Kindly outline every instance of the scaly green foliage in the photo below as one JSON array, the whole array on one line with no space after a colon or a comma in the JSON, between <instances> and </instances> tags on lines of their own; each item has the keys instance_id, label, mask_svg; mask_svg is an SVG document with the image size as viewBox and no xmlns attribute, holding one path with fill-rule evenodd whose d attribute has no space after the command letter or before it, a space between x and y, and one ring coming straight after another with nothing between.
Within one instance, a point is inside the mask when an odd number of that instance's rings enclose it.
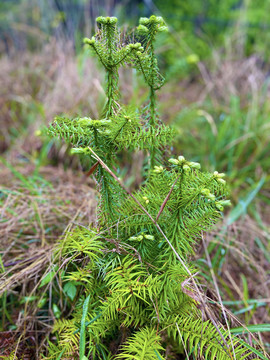
<instances>
[{"instance_id":1,"label":"scaly green foliage","mask_svg":"<svg viewBox=\"0 0 270 360\"><path fill-rule=\"evenodd\" d=\"M150 17L148 27L144 26L148 33L143 42L144 47L139 43L133 43L121 46L120 35L116 25L118 19L101 17L96 19L101 28L92 39L84 39L85 44L93 49L106 72L107 88L107 100L100 120L93 120L87 117L70 120L65 117L56 117L54 123L49 127L48 132L51 136L59 137L74 146L73 153L88 154L88 145L111 167L119 167L116 156L119 151L140 149L149 151L149 166L152 170L164 146L171 143L175 133L173 128L168 127L157 121L156 100L155 91L162 86L164 80L159 73L156 59L154 53L154 44L156 33L165 29L164 20L154 17ZM142 111L121 105L119 101L118 72L119 66L132 63L143 72L145 80L150 88L150 98L149 103ZM120 189L103 170L100 166L97 171L97 177L104 211L101 218L104 222L112 221L116 215L116 207L119 200ZM116 199L113 194L117 194Z\"/></svg>"},{"instance_id":2,"label":"scaly green foliage","mask_svg":"<svg viewBox=\"0 0 270 360\"><path fill-rule=\"evenodd\" d=\"M190 257L194 252L194 247L203 232L212 229L221 216L225 205L230 203L225 198L227 192L224 174L216 172L212 174L201 172L199 163L187 161L182 155L157 164L157 153L172 139L173 131L161 123L157 116L155 91L162 86L163 80L159 73L154 50L154 43L157 32L166 28L163 19L152 15L150 19L142 18L138 30L143 42L120 47L115 18L97 18L100 28L93 40L84 40L94 50L107 73L107 100L101 121L84 118L71 120L58 116L48 132L53 136L62 138L73 146L72 152L94 159L95 163L91 171L95 174L100 192L100 216L97 228L86 228L78 227L61 240L55 251L54 262L65 262L61 272L61 281L71 284L70 298L73 306L71 315L56 321L54 327L58 342L49 344L47 359L165 359L171 350L172 358L185 352L197 359L247 359L252 353L245 343L230 335L229 329L225 329L218 321L203 320L205 314L209 319L209 313L200 311L204 305L193 279L196 275L196 267L190 263ZM149 103L143 111L122 106L119 102L118 83L118 69L125 61L141 71L150 89ZM120 166L116 153L133 149L148 150L149 173L140 189L129 195L111 168Z\"/></svg>"}]
</instances>

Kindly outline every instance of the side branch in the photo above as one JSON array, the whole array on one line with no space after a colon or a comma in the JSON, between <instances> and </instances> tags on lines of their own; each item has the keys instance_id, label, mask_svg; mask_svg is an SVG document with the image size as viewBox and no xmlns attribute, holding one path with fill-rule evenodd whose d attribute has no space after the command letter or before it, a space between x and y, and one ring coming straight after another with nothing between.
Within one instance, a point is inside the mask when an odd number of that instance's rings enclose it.
<instances>
[{"instance_id":1,"label":"side branch","mask_svg":"<svg viewBox=\"0 0 270 360\"><path fill-rule=\"evenodd\" d=\"M227 349L230 349L225 339L207 307L204 303L201 293L195 280L194 279L192 274L183 260L177 252L159 225L156 221L151 215L144 207L133 195L121 182L118 178L100 158L93 150L91 147L88 147L93 156L100 164L118 183L129 195L138 205L149 218L156 227L170 247L178 260L189 275L199 296L201 302L201 306L205 309L204 310L211 320L211 321L219 334Z\"/></svg>"}]
</instances>

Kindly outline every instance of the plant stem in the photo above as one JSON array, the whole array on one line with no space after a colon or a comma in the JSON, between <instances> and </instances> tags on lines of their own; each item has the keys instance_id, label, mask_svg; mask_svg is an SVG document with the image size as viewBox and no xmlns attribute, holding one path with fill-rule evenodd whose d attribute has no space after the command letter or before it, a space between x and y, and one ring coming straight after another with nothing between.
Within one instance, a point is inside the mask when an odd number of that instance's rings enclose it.
<instances>
[{"instance_id":1,"label":"plant stem","mask_svg":"<svg viewBox=\"0 0 270 360\"><path fill-rule=\"evenodd\" d=\"M106 106L106 112L105 117L108 118L113 115L114 106L117 95L118 79L118 71L115 59L114 58L114 54L116 50L114 47L114 44L116 36L116 27L113 25L107 25L106 33L107 45L108 54L107 69L107 98L108 98Z\"/></svg>"},{"instance_id":2,"label":"plant stem","mask_svg":"<svg viewBox=\"0 0 270 360\"><path fill-rule=\"evenodd\" d=\"M150 86L150 126L153 128L157 127L156 126L156 96L154 88L154 73L155 75L154 66L155 62L154 45L154 41L155 39L153 34L150 38L150 48L151 68L151 73L150 77L151 81ZM154 170L153 169L156 163L155 159L156 157L156 151L155 147L151 149L150 154L150 170Z\"/></svg>"},{"instance_id":3,"label":"plant stem","mask_svg":"<svg viewBox=\"0 0 270 360\"><path fill-rule=\"evenodd\" d=\"M153 128L155 128L156 124L156 97L155 92L152 86L150 88L150 115L151 113L150 120L150 126ZM156 158L156 151L155 147L153 147L150 152L150 170L154 170L153 169L156 163L155 156Z\"/></svg>"},{"instance_id":4,"label":"plant stem","mask_svg":"<svg viewBox=\"0 0 270 360\"><path fill-rule=\"evenodd\" d=\"M113 100L114 95L113 86L113 73L112 69L111 69L107 71L107 99L108 97L106 108L106 113L105 118L109 118L113 113L113 104L114 98Z\"/></svg>"}]
</instances>

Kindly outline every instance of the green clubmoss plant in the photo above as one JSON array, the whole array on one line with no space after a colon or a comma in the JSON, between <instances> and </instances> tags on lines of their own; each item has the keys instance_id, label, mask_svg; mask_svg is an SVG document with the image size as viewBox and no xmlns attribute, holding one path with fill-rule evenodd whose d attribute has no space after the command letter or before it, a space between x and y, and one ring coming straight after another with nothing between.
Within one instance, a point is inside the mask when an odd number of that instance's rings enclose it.
<instances>
[{"instance_id":1,"label":"green clubmoss plant","mask_svg":"<svg viewBox=\"0 0 270 360\"><path fill-rule=\"evenodd\" d=\"M173 141L174 130L162 123L158 115L156 92L165 82L159 71L154 46L157 33L167 29L162 17L153 16L141 19L134 36L141 42L122 44L116 18L98 17L99 30L93 38L83 40L93 51L106 71L107 100L100 119L57 117L48 130L51 136L60 138L71 144L73 153L90 159L92 176L96 178L100 195L98 226L86 228L78 226L61 240L55 250L54 261L63 263L59 277L63 282L70 308L69 314L64 314L54 325L55 338L49 343L47 359L180 359L181 354L188 359L242 360L251 358L254 350L241 339L231 335L229 327L221 324L212 314L205 302L196 282L196 267L191 260L196 246L203 232L211 230L221 217L224 206L229 205L224 174L202 172L199 163L187 161L183 155L162 160L163 149ZM126 64L135 68L143 77L149 89L149 103L142 109L121 105L118 81L118 68ZM148 158L149 168L144 184L135 192L130 192L119 179L117 171L122 165L117 154L124 151L132 151L142 149Z\"/></svg>"}]
</instances>

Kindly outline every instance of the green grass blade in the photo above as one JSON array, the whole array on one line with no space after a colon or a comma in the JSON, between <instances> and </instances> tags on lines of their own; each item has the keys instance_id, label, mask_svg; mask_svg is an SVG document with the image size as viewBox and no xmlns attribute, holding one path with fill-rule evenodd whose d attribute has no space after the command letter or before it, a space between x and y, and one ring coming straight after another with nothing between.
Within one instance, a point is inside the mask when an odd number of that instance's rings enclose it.
<instances>
[{"instance_id":1,"label":"green grass blade","mask_svg":"<svg viewBox=\"0 0 270 360\"><path fill-rule=\"evenodd\" d=\"M102 313L103 312L99 313L95 316L95 317L85 324L85 327L87 327L97 320L100 316L101 318ZM79 329L78 329L72 334L75 334L79 332Z\"/></svg>"},{"instance_id":2,"label":"green grass blade","mask_svg":"<svg viewBox=\"0 0 270 360\"><path fill-rule=\"evenodd\" d=\"M0 157L0 161L9 169L16 178L20 180L22 184L24 184L25 187L30 190L35 190L34 187L34 185L23 175L18 171L7 161L2 157Z\"/></svg>"},{"instance_id":3,"label":"green grass blade","mask_svg":"<svg viewBox=\"0 0 270 360\"><path fill-rule=\"evenodd\" d=\"M86 318L88 310L88 307L90 299L90 294L86 299L83 305L83 312L81 322L80 335L79 354L80 360L84 360L83 359L85 356L85 336L86 322Z\"/></svg>"},{"instance_id":4,"label":"green grass blade","mask_svg":"<svg viewBox=\"0 0 270 360\"><path fill-rule=\"evenodd\" d=\"M258 324L254 325L249 325L245 327L239 327L230 329L230 332L233 334L239 335L242 334L252 332L250 333L261 332L270 332L270 324Z\"/></svg>"},{"instance_id":5,"label":"green grass blade","mask_svg":"<svg viewBox=\"0 0 270 360\"><path fill-rule=\"evenodd\" d=\"M159 354L155 349L154 351L156 355L159 360L163 360L162 359Z\"/></svg>"},{"instance_id":6,"label":"green grass blade","mask_svg":"<svg viewBox=\"0 0 270 360\"><path fill-rule=\"evenodd\" d=\"M236 206L230 213L227 219L227 225L230 225L234 223L238 218L246 213L247 208L256 196L258 192L259 192L265 181L266 177L264 175L257 184L255 188L251 191L249 193L244 199L240 199L238 204Z\"/></svg>"},{"instance_id":7,"label":"green grass blade","mask_svg":"<svg viewBox=\"0 0 270 360\"><path fill-rule=\"evenodd\" d=\"M62 354L63 355L65 350L62 350L62 351L57 358L57 360L60 360L62 358Z\"/></svg>"}]
</instances>

